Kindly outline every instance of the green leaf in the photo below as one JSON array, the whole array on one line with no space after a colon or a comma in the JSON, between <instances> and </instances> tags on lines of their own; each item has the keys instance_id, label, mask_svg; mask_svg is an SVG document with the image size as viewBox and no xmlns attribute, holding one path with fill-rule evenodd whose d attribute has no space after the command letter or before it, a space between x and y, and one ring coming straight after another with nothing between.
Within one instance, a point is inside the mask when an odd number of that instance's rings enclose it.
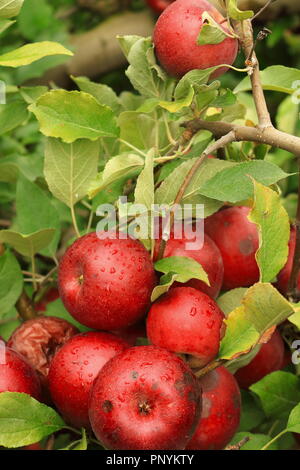
<instances>
[{"instance_id":1,"label":"green leaf","mask_svg":"<svg viewBox=\"0 0 300 470\"><path fill-rule=\"evenodd\" d=\"M28 235L24 235L20 233L10 230L0 230L0 241L7 243L13 247L16 251L25 256L31 257L45 248L50 244L55 234L55 229L45 229Z\"/></svg>"},{"instance_id":2,"label":"green leaf","mask_svg":"<svg viewBox=\"0 0 300 470\"><path fill-rule=\"evenodd\" d=\"M257 283L248 289L242 299L242 305L234 309L227 317L225 321L226 325L226 332L221 344L219 354L219 358L230 360L238 358L241 354L249 353L259 342L259 339L272 327L279 324L289 317L295 310L291 304L270 284L266 283Z\"/></svg>"},{"instance_id":3,"label":"green leaf","mask_svg":"<svg viewBox=\"0 0 300 470\"><path fill-rule=\"evenodd\" d=\"M54 42L46 41L30 44L26 44L26 45L2 55L0 55L0 66L13 67L18 67L30 64L44 57L56 55L65 55L72 56L73 53L58 43Z\"/></svg>"},{"instance_id":4,"label":"green leaf","mask_svg":"<svg viewBox=\"0 0 300 470\"><path fill-rule=\"evenodd\" d=\"M276 121L278 130L282 131L287 133L294 134L296 128L299 121L299 107L294 104L292 96L287 96L280 104L277 111L276 117Z\"/></svg>"},{"instance_id":5,"label":"green leaf","mask_svg":"<svg viewBox=\"0 0 300 470\"><path fill-rule=\"evenodd\" d=\"M48 92L48 87L44 86L35 86L31 87L27 86L29 87L21 87L20 89L20 93L27 104L31 104L33 103L44 94Z\"/></svg>"},{"instance_id":6,"label":"green leaf","mask_svg":"<svg viewBox=\"0 0 300 470\"><path fill-rule=\"evenodd\" d=\"M115 113L119 112L121 105L118 97L112 88L104 84L95 83L91 81L85 77L71 77L73 81L77 84L81 91L88 93L94 97L100 104L110 107Z\"/></svg>"},{"instance_id":7,"label":"green leaf","mask_svg":"<svg viewBox=\"0 0 300 470\"><path fill-rule=\"evenodd\" d=\"M13 162L8 160L9 161L2 161L6 159L1 159L0 162L0 182L15 183L17 179L19 174L19 170L17 165Z\"/></svg>"},{"instance_id":8,"label":"green leaf","mask_svg":"<svg viewBox=\"0 0 300 470\"><path fill-rule=\"evenodd\" d=\"M300 433L300 403L298 403L291 412L289 418L287 425L287 430L290 432Z\"/></svg>"},{"instance_id":9,"label":"green leaf","mask_svg":"<svg viewBox=\"0 0 300 470\"><path fill-rule=\"evenodd\" d=\"M281 323L294 313L294 308L271 284L265 283L257 283L248 289L243 301L243 305L245 306L245 317L252 322L255 327L261 334L265 332L273 326Z\"/></svg>"},{"instance_id":10,"label":"green leaf","mask_svg":"<svg viewBox=\"0 0 300 470\"><path fill-rule=\"evenodd\" d=\"M103 172L97 176L96 180L94 179L91 183L88 190L88 194L89 198L92 198L102 190L107 187L111 184L120 180L125 180L135 175L138 171L142 169L145 163L143 158L137 155L133 154L122 154L117 156L110 159L107 163L105 167Z\"/></svg>"},{"instance_id":11,"label":"green leaf","mask_svg":"<svg viewBox=\"0 0 300 470\"><path fill-rule=\"evenodd\" d=\"M191 258L178 256L171 256L160 260L155 263L155 268L156 270L165 274L172 273L177 274L177 282L185 283L192 279L198 279L204 282L208 285L210 285L208 277L205 271L202 266L198 262Z\"/></svg>"},{"instance_id":12,"label":"green leaf","mask_svg":"<svg viewBox=\"0 0 300 470\"><path fill-rule=\"evenodd\" d=\"M220 296L217 300L217 302L219 306L224 313L226 315L227 315L242 304L242 299L244 298L246 291L247 293L247 288L236 288L227 292Z\"/></svg>"},{"instance_id":13,"label":"green leaf","mask_svg":"<svg viewBox=\"0 0 300 470\"><path fill-rule=\"evenodd\" d=\"M258 182L264 185L269 186L285 178L289 175L279 168L278 166L266 161L256 160L252 161L236 164L219 172L214 176L204 182L198 191L203 195L221 201L226 201L234 203L252 198L254 191L253 184L249 176L251 176Z\"/></svg>"},{"instance_id":14,"label":"green leaf","mask_svg":"<svg viewBox=\"0 0 300 470\"><path fill-rule=\"evenodd\" d=\"M206 10L202 15L203 26L202 27L197 39L197 45L216 44L220 44L229 36L220 25Z\"/></svg>"},{"instance_id":15,"label":"green leaf","mask_svg":"<svg viewBox=\"0 0 300 470\"><path fill-rule=\"evenodd\" d=\"M163 182L156 191L155 198L157 204L173 204L180 188L188 173L202 153L205 147L199 153L199 157L195 158L190 159L184 162L173 171ZM183 203L186 199L199 194L200 192L202 195L202 188L207 180L209 180L219 172L228 167L231 168L232 163L217 159L207 159L196 172L185 192L182 201Z\"/></svg>"},{"instance_id":16,"label":"green leaf","mask_svg":"<svg viewBox=\"0 0 300 470\"><path fill-rule=\"evenodd\" d=\"M261 450L263 446L267 444L271 439L270 436L258 433L240 432L238 432L234 437L230 443L230 445L235 445L239 443L243 438L248 437L249 437L249 441L244 444L241 448L240 450ZM268 448L270 450L278 450L278 446L277 442L273 442Z\"/></svg>"},{"instance_id":17,"label":"green leaf","mask_svg":"<svg viewBox=\"0 0 300 470\"><path fill-rule=\"evenodd\" d=\"M148 151L150 149L156 146L156 132L158 132L159 148L164 148L168 143L164 124L163 120L157 120L151 115L134 111L124 111L118 118L118 123L120 127L120 138L123 140L128 142L136 148ZM125 144L121 144L121 151L128 151L129 147Z\"/></svg>"},{"instance_id":18,"label":"green leaf","mask_svg":"<svg viewBox=\"0 0 300 470\"><path fill-rule=\"evenodd\" d=\"M239 431L240 432L250 431L256 428L265 420L265 416L261 408L250 392L241 389L241 397L242 401L241 412L241 418L240 422Z\"/></svg>"},{"instance_id":19,"label":"green leaf","mask_svg":"<svg viewBox=\"0 0 300 470\"><path fill-rule=\"evenodd\" d=\"M0 437L0 445L5 447L14 448L32 444L37 442L47 436L64 428L65 425L61 417L51 408L43 404L26 394L13 392L2 392L0 395L0 426L1 430Z\"/></svg>"},{"instance_id":20,"label":"green leaf","mask_svg":"<svg viewBox=\"0 0 300 470\"><path fill-rule=\"evenodd\" d=\"M23 277L20 266L17 260L13 254L8 250L0 257L0 318L6 313L14 306L20 295L22 291L23 285Z\"/></svg>"},{"instance_id":21,"label":"green leaf","mask_svg":"<svg viewBox=\"0 0 300 470\"><path fill-rule=\"evenodd\" d=\"M260 336L254 325L252 324L251 320L247 319L245 315L245 308L241 306L236 308L233 312L231 312L225 321L226 325L226 332L220 346L219 354L219 358L230 360L234 359L240 355L248 352L258 341Z\"/></svg>"},{"instance_id":22,"label":"green leaf","mask_svg":"<svg viewBox=\"0 0 300 470\"><path fill-rule=\"evenodd\" d=\"M256 253L256 258L260 271L260 282L272 282L276 276L286 263L288 255L288 244L290 236L290 227L288 214L282 205L280 200L280 196L274 191L252 180L254 187L254 205L248 217L250 221L254 223L258 226L259 238L259 247Z\"/></svg>"},{"instance_id":23,"label":"green leaf","mask_svg":"<svg viewBox=\"0 0 300 470\"><path fill-rule=\"evenodd\" d=\"M10 18L18 15L24 2L24 0L0 0L0 18Z\"/></svg>"},{"instance_id":24,"label":"green leaf","mask_svg":"<svg viewBox=\"0 0 300 470\"><path fill-rule=\"evenodd\" d=\"M127 59L130 65L127 70L126 73L134 88L142 95L146 97L153 97L158 98L163 84L163 79L166 79L164 72L157 66L154 53L154 46L151 38L144 38L136 36L120 36L118 38L121 46L127 57Z\"/></svg>"},{"instance_id":25,"label":"green leaf","mask_svg":"<svg viewBox=\"0 0 300 470\"><path fill-rule=\"evenodd\" d=\"M283 371L276 371L266 376L258 382L249 388L253 392L259 397L261 405L267 417L279 419L280 418L286 418L294 407L300 402L300 378L291 373Z\"/></svg>"},{"instance_id":26,"label":"green leaf","mask_svg":"<svg viewBox=\"0 0 300 470\"><path fill-rule=\"evenodd\" d=\"M151 302L153 302L159 298L162 295L166 293L177 279L179 274L175 274L171 272L160 277L160 284L155 287L152 292L151 298Z\"/></svg>"},{"instance_id":27,"label":"green leaf","mask_svg":"<svg viewBox=\"0 0 300 470\"><path fill-rule=\"evenodd\" d=\"M65 447L58 450L87 450L87 442L86 431L83 427L82 429L82 438L73 442L72 442Z\"/></svg>"},{"instance_id":28,"label":"green leaf","mask_svg":"<svg viewBox=\"0 0 300 470\"><path fill-rule=\"evenodd\" d=\"M294 94L294 92L297 97L297 83L300 79L300 70L279 65L271 66L260 72L262 84L264 90L270 90L290 94ZM234 93L238 93L242 91L251 91L251 85L249 77L244 78L234 90Z\"/></svg>"},{"instance_id":29,"label":"green leaf","mask_svg":"<svg viewBox=\"0 0 300 470\"><path fill-rule=\"evenodd\" d=\"M6 104L0 104L0 136L16 128L21 126L27 119L29 114L28 113L26 103L19 101L13 101Z\"/></svg>"},{"instance_id":30,"label":"green leaf","mask_svg":"<svg viewBox=\"0 0 300 470\"><path fill-rule=\"evenodd\" d=\"M229 17L233 19L238 21L242 21L253 17L254 16L254 12L250 10L240 10L237 5L237 0L229 0L227 4L227 10Z\"/></svg>"},{"instance_id":31,"label":"green leaf","mask_svg":"<svg viewBox=\"0 0 300 470\"><path fill-rule=\"evenodd\" d=\"M5 31L16 22L14 21L13 21L5 19L0 19L0 34L1 34ZM1 15L1 10L0 12L0 17Z\"/></svg>"},{"instance_id":32,"label":"green leaf","mask_svg":"<svg viewBox=\"0 0 300 470\"><path fill-rule=\"evenodd\" d=\"M64 143L57 139L48 139L46 143L45 154L45 166L44 170L46 180L50 190L54 196L70 207L74 205L86 195L97 171L99 144L98 142L92 142L88 140L80 140L70 144Z\"/></svg>"},{"instance_id":33,"label":"green leaf","mask_svg":"<svg viewBox=\"0 0 300 470\"><path fill-rule=\"evenodd\" d=\"M153 168L154 170L153 163L153 151L150 151L147 155L144 168L138 177L134 194L135 200L135 204L143 204L150 212L154 203L154 179Z\"/></svg>"},{"instance_id":34,"label":"green leaf","mask_svg":"<svg viewBox=\"0 0 300 470\"><path fill-rule=\"evenodd\" d=\"M87 93L75 91L53 90L41 96L34 104L29 106L29 110L34 113L40 124L41 132L47 136L52 137L57 137L68 143L84 138L92 140L96 140L100 137L118 137L118 131L114 115L111 109L106 106L100 104L94 97Z\"/></svg>"},{"instance_id":35,"label":"green leaf","mask_svg":"<svg viewBox=\"0 0 300 470\"><path fill-rule=\"evenodd\" d=\"M30 234L40 230L50 228L55 230L55 235L48 247L41 251L46 256L51 256L55 255L60 237L60 222L58 212L52 204L51 201L44 191L35 184L22 176L18 180L16 194L16 208L17 216L16 223L19 231L24 234Z\"/></svg>"}]
</instances>

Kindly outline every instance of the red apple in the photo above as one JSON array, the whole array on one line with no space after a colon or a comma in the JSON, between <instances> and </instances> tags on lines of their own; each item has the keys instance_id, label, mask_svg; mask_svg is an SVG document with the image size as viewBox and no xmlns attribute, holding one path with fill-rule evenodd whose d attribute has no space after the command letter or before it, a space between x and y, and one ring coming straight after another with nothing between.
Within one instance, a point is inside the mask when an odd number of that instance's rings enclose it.
<instances>
[{"instance_id":1,"label":"red apple","mask_svg":"<svg viewBox=\"0 0 300 470\"><path fill-rule=\"evenodd\" d=\"M295 227L291 227L291 230L289 244L289 249L288 258L286 263L284 267L280 272L277 277L277 282L275 285L280 292L284 295L288 294L287 293L289 280L291 275L292 268L296 242L296 232ZM298 288L300 291L300 275L299 273L297 283Z\"/></svg>"},{"instance_id":2,"label":"red apple","mask_svg":"<svg viewBox=\"0 0 300 470\"><path fill-rule=\"evenodd\" d=\"M202 389L202 398L203 404L202 413L195 433L193 437L186 447L186 449L193 450L222 450L229 443L236 432L239 426L241 410L241 400L239 387L234 377L226 368L222 366L210 372L200 379L200 385Z\"/></svg>"},{"instance_id":3,"label":"red apple","mask_svg":"<svg viewBox=\"0 0 300 470\"><path fill-rule=\"evenodd\" d=\"M146 0L146 1L153 11L159 14L163 12L174 0Z\"/></svg>"},{"instance_id":4,"label":"red apple","mask_svg":"<svg viewBox=\"0 0 300 470\"><path fill-rule=\"evenodd\" d=\"M149 313L147 321L147 335L152 344L165 348L170 351L182 354L187 354L193 357L188 359L191 366L203 366L213 360L218 353L220 344L220 340L225 331L224 315L214 300L205 294L191 287L175 287L156 301L152 306Z\"/></svg>"},{"instance_id":5,"label":"red apple","mask_svg":"<svg viewBox=\"0 0 300 470\"><path fill-rule=\"evenodd\" d=\"M73 337L60 349L51 362L48 379L51 396L54 403L67 422L76 427L89 427L88 408L88 402L90 390L94 380L105 363L110 359L123 351L130 346L130 345L112 334L99 332L87 332Z\"/></svg>"},{"instance_id":6,"label":"red apple","mask_svg":"<svg viewBox=\"0 0 300 470\"><path fill-rule=\"evenodd\" d=\"M128 450L172 450L183 449L191 437L199 417L201 402L201 394L198 381L189 368L179 357L163 349L152 346L141 346L131 348L109 361L102 369L94 383L90 397L89 414L92 428L98 439L109 449Z\"/></svg>"},{"instance_id":7,"label":"red apple","mask_svg":"<svg viewBox=\"0 0 300 470\"><path fill-rule=\"evenodd\" d=\"M205 0L177 0L168 7L160 16L156 24L153 37L155 46L156 54L163 68L171 75L177 77L181 77L191 70L198 69L205 69L224 64L232 64L236 57L238 49L238 41L234 38L226 37L221 43L213 44L198 45L197 40L203 25L202 13L207 12L218 23L219 23L225 32L228 32L224 18L212 5ZM227 67L220 67L212 74L212 78L217 77L226 72Z\"/></svg>"},{"instance_id":8,"label":"red apple","mask_svg":"<svg viewBox=\"0 0 300 470\"><path fill-rule=\"evenodd\" d=\"M99 237L107 237L101 240L96 233L91 233L78 239L66 252L60 262L59 271L59 289L62 300L69 313L82 324L91 328L105 330L112 330L124 328L139 321L146 313L150 304L151 293L155 283L155 277L153 265L148 253L142 244L138 241L130 238L126 239L113 239L111 234L99 233Z\"/></svg>"},{"instance_id":9,"label":"red apple","mask_svg":"<svg viewBox=\"0 0 300 470\"><path fill-rule=\"evenodd\" d=\"M0 343L0 392L14 392L25 393L40 401L41 396L41 388L39 380L36 373L20 354L5 346L4 343Z\"/></svg>"},{"instance_id":10,"label":"red apple","mask_svg":"<svg viewBox=\"0 0 300 470\"><path fill-rule=\"evenodd\" d=\"M240 387L246 389L263 378L267 375L282 368L284 365L284 360L285 352L284 343L278 330L275 330L270 340L266 343L262 345L258 353L249 364L239 369L235 375Z\"/></svg>"},{"instance_id":11,"label":"red apple","mask_svg":"<svg viewBox=\"0 0 300 470\"><path fill-rule=\"evenodd\" d=\"M13 332L8 342L8 346L22 355L38 374L42 384L47 387L47 380L50 364L54 356L61 346L69 340L73 336L80 332L75 327L65 320L55 317L50 317L40 316L24 322Z\"/></svg>"},{"instance_id":12,"label":"red apple","mask_svg":"<svg viewBox=\"0 0 300 470\"><path fill-rule=\"evenodd\" d=\"M220 211L205 219L205 231L215 243L218 247L222 255L224 267L224 274L223 289L227 290L239 287L247 287L253 284L259 280L259 269L255 257L256 252L259 246L259 238L257 226L249 221L247 217L249 213L250 209L246 207L231 207Z\"/></svg>"},{"instance_id":13,"label":"red apple","mask_svg":"<svg viewBox=\"0 0 300 470\"><path fill-rule=\"evenodd\" d=\"M183 236L181 239L174 239L174 232L172 232L170 238L167 242L164 252L164 258L168 257L177 256L188 257L193 259L199 263L207 273L210 282L210 286L199 280L193 279L184 284L175 283L177 285L193 287L205 293L215 299L219 294L223 281L224 268L221 254L217 246L208 235L204 235L204 242L202 248L198 249L187 249L188 245L195 242L196 235L192 238Z\"/></svg>"}]
</instances>

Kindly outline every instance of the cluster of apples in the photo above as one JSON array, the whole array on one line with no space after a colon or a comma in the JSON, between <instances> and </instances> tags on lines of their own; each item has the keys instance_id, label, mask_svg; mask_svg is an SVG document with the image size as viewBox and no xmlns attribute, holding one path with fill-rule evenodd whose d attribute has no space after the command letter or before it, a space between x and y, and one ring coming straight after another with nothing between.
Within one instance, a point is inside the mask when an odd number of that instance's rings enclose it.
<instances>
[{"instance_id":1,"label":"cluster of apples","mask_svg":"<svg viewBox=\"0 0 300 470\"><path fill-rule=\"evenodd\" d=\"M105 447L112 449L162 449L166 450L187 449L223 449L238 429L241 407L239 386L246 388L267 374L282 367L284 363L284 345L278 330L249 364L238 371L235 377L224 367L219 367L198 379L195 373L213 361L217 356L221 340L225 332L224 315L215 300L221 291L250 286L259 280L259 272L255 257L259 242L257 227L247 219L249 209L245 207L225 207L205 220L205 232L203 248L196 250L187 250L187 242L191 242L190 237L177 239L171 234L164 251L164 257L179 256L189 257L200 263L207 273L210 285L195 279L185 284L176 283L168 292L151 305L151 293L158 281L150 255L140 241L120 236L113 238L110 233L102 234L91 233L76 240L67 250L60 262L58 280L59 294L68 312L90 331L81 333L67 321L54 317L39 316L22 324L12 335L7 344L2 343L0 367L0 392L7 391L23 392L56 407L67 422L76 427L84 427L92 431ZM225 29L223 17L205 0L180 0L169 2L161 0L161 6L171 2L159 18L154 33L157 58L169 74L179 77L191 70L233 63L237 52L237 40L228 36L219 44L198 46L197 38L203 24L202 14L205 10ZM295 233L292 228L289 257L286 265L278 277L277 288L284 294L287 288L295 246ZM147 337L150 344L136 347L136 337ZM224 72L227 68L221 67L215 72L214 76ZM46 307L42 303L38 308L42 310Z\"/></svg>"},{"instance_id":2,"label":"cluster of apples","mask_svg":"<svg viewBox=\"0 0 300 470\"><path fill-rule=\"evenodd\" d=\"M247 388L270 372L282 368L285 362L283 341L277 330L249 364L238 370L235 377L224 367L219 367L198 379L194 374L217 357L221 338L225 332L224 315L214 300L222 290L248 286L256 282L259 276L255 255L258 245L258 228L247 219L249 209L245 207L231 207L222 209L205 220L204 243L202 249L191 251L186 249L186 238L177 239L171 234L163 256L188 256L199 262L208 273L210 287L196 279L184 284L178 283L151 305L151 293L158 280L149 254L140 241L121 237L111 238L110 233L91 233L76 240L67 250L60 262L58 282L60 296L69 313L83 325L94 330L81 333L74 326L62 319L40 315L36 318L25 322L15 330L5 346L5 360L0 363L0 391L14 391L27 393L41 401L55 405L68 424L92 430L106 448L123 450L142 449L185 449L202 450L223 449L238 429L241 409L240 387ZM278 278L277 286L283 293L291 267L291 259L296 239L292 230L289 259ZM150 345L135 346L137 337L147 337ZM48 295L50 301L56 297L55 291Z\"/></svg>"}]
</instances>

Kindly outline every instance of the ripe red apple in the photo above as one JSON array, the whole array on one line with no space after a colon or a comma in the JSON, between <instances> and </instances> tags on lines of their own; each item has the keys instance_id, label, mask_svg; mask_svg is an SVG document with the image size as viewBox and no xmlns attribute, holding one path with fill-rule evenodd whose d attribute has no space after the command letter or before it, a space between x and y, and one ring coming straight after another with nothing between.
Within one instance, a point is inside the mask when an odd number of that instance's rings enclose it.
<instances>
[{"instance_id":1,"label":"ripe red apple","mask_svg":"<svg viewBox=\"0 0 300 470\"><path fill-rule=\"evenodd\" d=\"M296 242L296 232L295 227L291 227L291 230L289 244L289 250L287 262L283 268L280 272L277 277L277 282L275 285L280 292L284 295L288 294L287 293L289 280L291 275L292 268ZM300 291L300 275L299 273L297 283L298 288Z\"/></svg>"},{"instance_id":2,"label":"ripe red apple","mask_svg":"<svg viewBox=\"0 0 300 470\"><path fill-rule=\"evenodd\" d=\"M39 401L41 397L41 388L39 380L36 373L20 354L5 346L4 343L0 343L0 393L5 391L24 393L28 394Z\"/></svg>"},{"instance_id":3,"label":"ripe red apple","mask_svg":"<svg viewBox=\"0 0 300 470\"><path fill-rule=\"evenodd\" d=\"M221 254L217 246L208 235L204 235L204 242L202 248L198 249L187 249L188 244L195 242L196 234L193 239L184 236L180 239L174 239L174 232L172 232L170 238L167 242L164 252L164 258L168 257L177 256L189 257L201 264L208 276L210 282L210 286L197 279L193 279L184 284L176 283L177 286L181 285L193 287L205 293L215 299L219 294L223 281L224 268Z\"/></svg>"},{"instance_id":4,"label":"ripe red apple","mask_svg":"<svg viewBox=\"0 0 300 470\"><path fill-rule=\"evenodd\" d=\"M221 24L225 32L228 32L224 18L212 5L205 0L177 0L168 7L159 17L154 30L154 43L157 57L165 70L171 75L177 77L181 77L188 72L195 69L205 69L219 65L226 64L232 65L236 57L238 49L238 41L234 38L226 37L220 44L212 44L198 45L197 40L203 25L202 13L207 12L217 23ZM212 74L212 78L217 77L226 72L227 68L223 67L218 69Z\"/></svg>"},{"instance_id":5,"label":"ripe red apple","mask_svg":"<svg viewBox=\"0 0 300 470\"><path fill-rule=\"evenodd\" d=\"M105 363L110 359L123 351L130 346L130 345L112 334L99 332L88 332L77 335L72 338L60 349L51 362L48 379L51 396L53 401L67 422L77 427L89 427L88 408L88 402L90 390L94 380Z\"/></svg>"},{"instance_id":6,"label":"ripe red apple","mask_svg":"<svg viewBox=\"0 0 300 470\"><path fill-rule=\"evenodd\" d=\"M285 352L284 343L278 330L275 330L270 340L266 343L262 345L258 353L249 364L239 369L235 374L236 379L240 387L246 389L263 378L267 375L282 368L284 365L284 360Z\"/></svg>"},{"instance_id":7,"label":"ripe red apple","mask_svg":"<svg viewBox=\"0 0 300 470\"><path fill-rule=\"evenodd\" d=\"M22 355L33 368L37 372L43 386L47 386L47 380L50 364L54 356L61 346L67 342L70 338L80 332L75 327L65 320L55 317L50 317L40 316L24 322L13 332L8 342L8 346Z\"/></svg>"},{"instance_id":8,"label":"ripe red apple","mask_svg":"<svg viewBox=\"0 0 300 470\"><path fill-rule=\"evenodd\" d=\"M212 239L218 247L222 255L224 267L224 272L223 289L227 290L239 287L247 287L253 284L259 280L259 269L255 257L256 252L259 246L259 237L257 228L255 224L250 222L247 217L249 213L250 209L246 207L231 207L220 211L205 219L205 231Z\"/></svg>"},{"instance_id":9,"label":"ripe red apple","mask_svg":"<svg viewBox=\"0 0 300 470\"><path fill-rule=\"evenodd\" d=\"M191 366L204 366L215 358L219 350L220 340L224 333L225 328L225 324L223 323L224 315L214 300L205 294L191 287L175 287L156 301L152 306L149 313L147 321L147 335L152 344L165 348L170 351L182 354L187 354L193 357L188 359Z\"/></svg>"},{"instance_id":10,"label":"ripe red apple","mask_svg":"<svg viewBox=\"0 0 300 470\"><path fill-rule=\"evenodd\" d=\"M193 437L186 447L186 449L193 450L222 450L231 440L238 428L240 420L241 408L241 399L239 387L234 377L226 368L222 366L210 372L200 379L200 385L202 389L202 413L195 433Z\"/></svg>"},{"instance_id":11,"label":"ripe red apple","mask_svg":"<svg viewBox=\"0 0 300 470\"><path fill-rule=\"evenodd\" d=\"M69 313L82 324L91 328L105 330L111 330L123 328L135 323L145 315L150 304L151 293L155 283L155 277L153 265L148 253L142 244L138 241L130 238L126 239L112 239L110 234L101 233L97 234L107 238L99 239L96 233L91 233L80 238L69 247L60 262L59 271L59 289L62 300Z\"/></svg>"},{"instance_id":12,"label":"ripe red apple","mask_svg":"<svg viewBox=\"0 0 300 470\"><path fill-rule=\"evenodd\" d=\"M146 0L148 4L152 9L155 12L159 14L163 12L174 0Z\"/></svg>"},{"instance_id":13,"label":"ripe red apple","mask_svg":"<svg viewBox=\"0 0 300 470\"><path fill-rule=\"evenodd\" d=\"M199 417L201 402L201 393L198 381L189 368L179 357L163 349L152 346L142 346L131 348L109 361L102 369L94 383L91 393L89 409L90 422L93 430L97 437L107 448L122 450L172 450L183 449L191 437Z\"/></svg>"}]
</instances>

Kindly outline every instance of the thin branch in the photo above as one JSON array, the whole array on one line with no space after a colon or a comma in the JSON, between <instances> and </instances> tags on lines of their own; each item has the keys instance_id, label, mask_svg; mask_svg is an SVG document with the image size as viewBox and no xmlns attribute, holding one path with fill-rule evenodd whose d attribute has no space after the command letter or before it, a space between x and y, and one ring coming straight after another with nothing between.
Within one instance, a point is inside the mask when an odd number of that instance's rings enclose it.
<instances>
[{"instance_id":1,"label":"thin branch","mask_svg":"<svg viewBox=\"0 0 300 470\"><path fill-rule=\"evenodd\" d=\"M23 290L16 304L16 308L21 318L25 321L36 317L37 315L34 308L32 303L25 290Z\"/></svg>"},{"instance_id":2,"label":"thin branch","mask_svg":"<svg viewBox=\"0 0 300 470\"><path fill-rule=\"evenodd\" d=\"M194 119L194 120L183 123L182 126L190 129L193 133L197 133L200 130L209 130L215 137L219 138L226 135L231 131L233 131L235 135L234 141L238 142L243 141L256 142L263 143L268 145L286 150L300 157L300 138L278 130L273 127L263 128L243 126L220 121L208 121L200 119Z\"/></svg>"},{"instance_id":3,"label":"thin branch","mask_svg":"<svg viewBox=\"0 0 300 470\"><path fill-rule=\"evenodd\" d=\"M249 72L252 88L253 95L259 122L259 126L257 127L264 129L272 126L270 115L267 106L262 86L260 75L259 64L254 49L254 44L252 24L250 20L240 22L235 22L234 27L235 31L240 38L240 42L246 58L246 65L251 67L251 71Z\"/></svg>"},{"instance_id":4,"label":"thin branch","mask_svg":"<svg viewBox=\"0 0 300 470\"><path fill-rule=\"evenodd\" d=\"M250 437L249 436L245 436L243 439L236 444L234 445L229 445L224 449L227 450L240 450L250 439Z\"/></svg>"},{"instance_id":5,"label":"thin branch","mask_svg":"<svg viewBox=\"0 0 300 470\"><path fill-rule=\"evenodd\" d=\"M251 18L251 22L252 21L260 15L264 10L268 8L268 6L275 0L268 0L264 6Z\"/></svg>"}]
</instances>

